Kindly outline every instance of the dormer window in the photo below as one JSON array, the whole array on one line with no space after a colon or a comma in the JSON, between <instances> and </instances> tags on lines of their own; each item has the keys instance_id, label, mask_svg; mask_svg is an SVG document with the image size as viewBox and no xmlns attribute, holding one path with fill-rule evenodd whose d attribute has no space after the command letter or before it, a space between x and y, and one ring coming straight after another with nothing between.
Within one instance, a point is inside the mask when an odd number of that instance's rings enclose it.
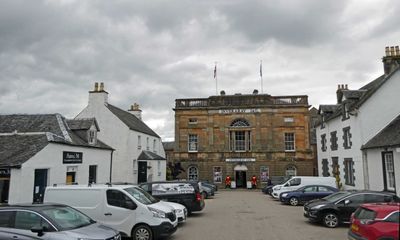
<instances>
[{"instance_id":1,"label":"dormer window","mask_svg":"<svg viewBox=\"0 0 400 240\"><path fill-rule=\"evenodd\" d=\"M97 141L97 131L94 129L90 129L88 132L88 143L91 145L95 145Z\"/></svg>"}]
</instances>

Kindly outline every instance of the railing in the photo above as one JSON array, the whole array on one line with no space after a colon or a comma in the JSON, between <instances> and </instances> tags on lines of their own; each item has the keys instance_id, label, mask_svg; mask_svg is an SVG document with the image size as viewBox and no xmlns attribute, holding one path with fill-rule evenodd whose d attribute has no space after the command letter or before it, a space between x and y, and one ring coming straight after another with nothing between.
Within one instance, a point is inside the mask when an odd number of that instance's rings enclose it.
<instances>
[{"instance_id":1,"label":"railing","mask_svg":"<svg viewBox=\"0 0 400 240\"><path fill-rule=\"evenodd\" d=\"M248 107L268 105L308 105L308 96L303 95L301 96L282 96L276 97L268 95L231 95L229 96L213 96L209 98L183 99L176 99L176 108L186 108L219 107L231 106L240 107Z\"/></svg>"}]
</instances>

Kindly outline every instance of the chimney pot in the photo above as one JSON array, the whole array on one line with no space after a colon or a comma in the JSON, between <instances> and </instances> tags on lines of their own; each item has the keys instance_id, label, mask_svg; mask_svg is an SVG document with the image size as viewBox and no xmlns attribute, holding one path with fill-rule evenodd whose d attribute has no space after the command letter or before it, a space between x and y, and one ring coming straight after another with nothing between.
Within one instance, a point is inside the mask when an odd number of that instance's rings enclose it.
<instances>
[{"instance_id":1,"label":"chimney pot","mask_svg":"<svg viewBox=\"0 0 400 240\"><path fill-rule=\"evenodd\" d=\"M256 89L254 89L253 92L253 94L258 94L258 90Z\"/></svg>"},{"instance_id":2,"label":"chimney pot","mask_svg":"<svg viewBox=\"0 0 400 240\"><path fill-rule=\"evenodd\" d=\"M104 83L102 82L100 83L100 87L99 91L104 91Z\"/></svg>"},{"instance_id":3,"label":"chimney pot","mask_svg":"<svg viewBox=\"0 0 400 240\"><path fill-rule=\"evenodd\" d=\"M98 82L95 82L94 89L95 92L99 91L98 90Z\"/></svg>"},{"instance_id":4,"label":"chimney pot","mask_svg":"<svg viewBox=\"0 0 400 240\"><path fill-rule=\"evenodd\" d=\"M220 90L220 95L222 95L222 96L226 94L224 90L222 90L221 92Z\"/></svg>"},{"instance_id":5,"label":"chimney pot","mask_svg":"<svg viewBox=\"0 0 400 240\"><path fill-rule=\"evenodd\" d=\"M345 84L345 88L347 91L348 87L348 84Z\"/></svg>"},{"instance_id":6,"label":"chimney pot","mask_svg":"<svg viewBox=\"0 0 400 240\"><path fill-rule=\"evenodd\" d=\"M340 90L340 84L338 84L338 90Z\"/></svg>"},{"instance_id":7,"label":"chimney pot","mask_svg":"<svg viewBox=\"0 0 400 240\"><path fill-rule=\"evenodd\" d=\"M386 56L390 56L390 50L388 46L385 48L385 50Z\"/></svg>"},{"instance_id":8,"label":"chimney pot","mask_svg":"<svg viewBox=\"0 0 400 240\"><path fill-rule=\"evenodd\" d=\"M390 47L390 52L391 56L395 56L395 47L393 46Z\"/></svg>"},{"instance_id":9,"label":"chimney pot","mask_svg":"<svg viewBox=\"0 0 400 240\"><path fill-rule=\"evenodd\" d=\"M396 46L395 48L395 52L396 56L400 56L400 53L399 46Z\"/></svg>"}]
</instances>

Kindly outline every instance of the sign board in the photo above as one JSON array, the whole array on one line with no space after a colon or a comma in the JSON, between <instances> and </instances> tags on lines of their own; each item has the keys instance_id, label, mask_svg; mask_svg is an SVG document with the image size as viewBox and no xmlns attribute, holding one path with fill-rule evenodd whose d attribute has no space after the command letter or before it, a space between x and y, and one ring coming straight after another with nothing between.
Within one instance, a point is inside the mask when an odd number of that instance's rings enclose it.
<instances>
[{"instance_id":1,"label":"sign board","mask_svg":"<svg viewBox=\"0 0 400 240\"><path fill-rule=\"evenodd\" d=\"M195 190L193 186L189 183L182 183L176 182L178 183L156 183L152 184L152 195L156 196L159 195L179 194L190 194L195 192Z\"/></svg>"},{"instance_id":2,"label":"sign board","mask_svg":"<svg viewBox=\"0 0 400 240\"><path fill-rule=\"evenodd\" d=\"M245 113L246 114L255 113L259 113L262 111L259 109L220 109L219 112L221 114L241 114Z\"/></svg>"},{"instance_id":3,"label":"sign board","mask_svg":"<svg viewBox=\"0 0 400 240\"><path fill-rule=\"evenodd\" d=\"M254 162L257 160L254 158L228 158L227 157L226 162Z\"/></svg>"},{"instance_id":4,"label":"sign board","mask_svg":"<svg viewBox=\"0 0 400 240\"><path fill-rule=\"evenodd\" d=\"M63 154L63 164L71 164L82 163L83 161L83 153L81 152L68 152L64 151Z\"/></svg>"}]
</instances>

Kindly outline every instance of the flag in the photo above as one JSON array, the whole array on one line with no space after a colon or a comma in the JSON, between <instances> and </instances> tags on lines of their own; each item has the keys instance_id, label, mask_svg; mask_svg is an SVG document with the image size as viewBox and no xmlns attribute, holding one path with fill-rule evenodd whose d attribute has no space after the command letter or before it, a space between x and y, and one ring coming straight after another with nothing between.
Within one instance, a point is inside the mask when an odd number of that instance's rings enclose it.
<instances>
[{"instance_id":1,"label":"flag","mask_svg":"<svg viewBox=\"0 0 400 240\"><path fill-rule=\"evenodd\" d=\"M216 77L217 71L217 67L215 63L214 74L214 80Z\"/></svg>"},{"instance_id":2,"label":"flag","mask_svg":"<svg viewBox=\"0 0 400 240\"><path fill-rule=\"evenodd\" d=\"M262 60L260 63L260 77L262 77Z\"/></svg>"}]
</instances>

